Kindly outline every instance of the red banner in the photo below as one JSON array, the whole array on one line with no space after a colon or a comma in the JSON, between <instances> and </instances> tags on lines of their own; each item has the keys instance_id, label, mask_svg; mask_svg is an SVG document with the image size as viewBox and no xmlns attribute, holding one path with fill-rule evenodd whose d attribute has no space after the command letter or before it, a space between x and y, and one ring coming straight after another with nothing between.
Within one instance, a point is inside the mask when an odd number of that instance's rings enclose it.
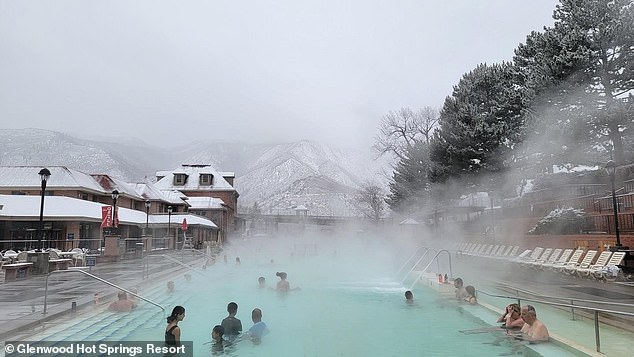
<instances>
[{"instance_id":1,"label":"red banner","mask_svg":"<svg viewBox=\"0 0 634 357\"><path fill-rule=\"evenodd\" d=\"M102 222L101 227L103 228L112 227L112 206L102 206Z\"/></svg>"},{"instance_id":2,"label":"red banner","mask_svg":"<svg viewBox=\"0 0 634 357\"><path fill-rule=\"evenodd\" d=\"M186 219L184 218L182 222L181 229L182 227L182 231L187 231L188 227L188 225Z\"/></svg>"},{"instance_id":3,"label":"red banner","mask_svg":"<svg viewBox=\"0 0 634 357\"><path fill-rule=\"evenodd\" d=\"M102 222L101 227L104 228L114 227L118 227L119 221L118 214L115 213L113 221L113 207L111 206L102 206Z\"/></svg>"}]
</instances>

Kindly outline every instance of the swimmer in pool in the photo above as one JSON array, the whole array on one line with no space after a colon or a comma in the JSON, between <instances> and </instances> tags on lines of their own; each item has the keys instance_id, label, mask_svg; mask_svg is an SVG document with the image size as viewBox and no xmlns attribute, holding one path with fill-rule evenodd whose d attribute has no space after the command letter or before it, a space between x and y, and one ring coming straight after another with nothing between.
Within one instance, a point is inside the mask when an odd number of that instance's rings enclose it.
<instances>
[{"instance_id":1,"label":"swimmer in pool","mask_svg":"<svg viewBox=\"0 0 634 357\"><path fill-rule=\"evenodd\" d=\"M293 290L300 290L300 288L298 287L291 289L290 287L290 283L286 280L287 276L287 272L278 272L277 271L276 276L280 278L276 286L276 290L281 292L285 292Z\"/></svg>"},{"instance_id":2,"label":"swimmer in pool","mask_svg":"<svg viewBox=\"0 0 634 357\"><path fill-rule=\"evenodd\" d=\"M410 304L413 303L413 293L409 290L405 292L405 294L406 302Z\"/></svg>"}]
</instances>

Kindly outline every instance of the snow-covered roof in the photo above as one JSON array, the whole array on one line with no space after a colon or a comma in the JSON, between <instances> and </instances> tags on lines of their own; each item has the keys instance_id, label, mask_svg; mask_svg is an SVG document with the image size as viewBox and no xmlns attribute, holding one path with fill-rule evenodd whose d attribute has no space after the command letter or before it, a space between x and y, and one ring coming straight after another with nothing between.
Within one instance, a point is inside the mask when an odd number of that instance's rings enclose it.
<instances>
[{"instance_id":1,"label":"snow-covered roof","mask_svg":"<svg viewBox=\"0 0 634 357\"><path fill-rule=\"evenodd\" d=\"M204 210L219 209L223 209L223 205L224 203L221 199L217 198L209 197L190 197L186 202L190 205L190 209L195 210L195 209Z\"/></svg>"},{"instance_id":2,"label":"snow-covered roof","mask_svg":"<svg viewBox=\"0 0 634 357\"><path fill-rule=\"evenodd\" d=\"M186 204L187 206L189 198L186 195L181 192L177 190L161 190L161 192L163 196L165 201L171 204L182 205L182 204Z\"/></svg>"},{"instance_id":3,"label":"snow-covered roof","mask_svg":"<svg viewBox=\"0 0 634 357\"><path fill-rule=\"evenodd\" d=\"M420 223L414 219L412 218L408 218L398 223L401 225L419 225Z\"/></svg>"},{"instance_id":4,"label":"snow-covered roof","mask_svg":"<svg viewBox=\"0 0 634 357\"><path fill-rule=\"evenodd\" d=\"M62 196L45 196L43 217L47 221L78 220L82 221L101 222L101 208L104 204ZM0 195L0 219L29 220L39 220L40 201L41 197L24 195ZM117 208L120 224L145 225L147 216L149 224L158 225L168 225L170 217L168 214L152 214L148 217L145 212L119 207ZM193 226L197 225L212 228L219 228L212 221L201 216L189 214L171 214L171 224L180 222L185 217L189 225Z\"/></svg>"},{"instance_id":5,"label":"snow-covered roof","mask_svg":"<svg viewBox=\"0 0 634 357\"><path fill-rule=\"evenodd\" d=\"M157 188L164 190L169 189L185 191L235 191L235 188L228 183L219 172L210 165L184 165L172 171L161 171L157 172L157 177L163 176L156 184ZM200 174L213 174L213 185L200 185L199 178ZM174 185L174 174L184 174L188 175L188 179L184 185Z\"/></svg>"},{"instance_id":6,"label":"snow-covered roof","mask_svg":"<svg viewBox=\"0 0 634 357\"><path fill-rule=\"evenodd\" d=\"M111 176L106 174L94 174L90 176L92 176L102 187L104 191L110 193L116 189L119 193L121 195L138 200L143 200L143 198L136 190L135 185L122 180Z\"/></svg>"},{"instance_id":7,"label":"snow-covered roof","mask_svg":"<svg viewBox=\"0 0 634 357\"><path fill-rule=\"evenodd\" d=\"M135 183L135 190L143 199L151 201L159 201L166 202L172 204L182 204L182 200L175 195L174 194L174 198L178 199L178 202L174 202L170 201L172 197L165 194L165 192L157 188L153 183L147 181L142 183ZM183 197L182 193L178 193Z\"/></svg>"},{"instance_id":8,"label":"snow-covered roof","mask_svg":"<svg viewBox=\"0 0 634 357\"><path fill-rule=\"evenodd\" d=\"M47 190L62 190L67 189L80 190L102 194L109 194L110 192L104 190L95 180L91 175L62 166L47 167L51 173L51 175L47 182ZM41 183L39 172L42 168L38 166L0 166L0 187L18 189L40 189Z\"/></svg>"}]
</instances>

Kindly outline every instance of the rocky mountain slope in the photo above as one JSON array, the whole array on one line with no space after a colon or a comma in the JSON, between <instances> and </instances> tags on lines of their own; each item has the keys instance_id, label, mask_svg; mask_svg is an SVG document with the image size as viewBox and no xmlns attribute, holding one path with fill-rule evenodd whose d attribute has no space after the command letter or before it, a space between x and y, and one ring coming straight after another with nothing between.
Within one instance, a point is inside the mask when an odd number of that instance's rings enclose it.
<instances>
[{"instance_id":1,"label":"rocky mountain slope","mask_svg":"<svg viewBox=\"0 0 634 357\"><path fill-rule=\"evenodd\" d=\"M182 164L211 164L220 171L233 171L236 175L235 186L240 194L239 203L241 212L245 212L256 203L263 213L292 213L297 206L302 205L309 209L309 214L332 215L360 215L356 197L358 188L367 183L373 183L386 188L390 172L389 162L371 160L371 152L363 153L353 150L336 149L311 141L276 144L222 143L199 141L175 148L151 146L140 141L136 142L128 140L117 142L83 139L56 132L36 129L0 130L0 165L28 165L43 166L62 165L88 173L106 173L131 182L138 182L145 176L153 178L156 171L173 169Z\"/></svg>"}]
</instances>

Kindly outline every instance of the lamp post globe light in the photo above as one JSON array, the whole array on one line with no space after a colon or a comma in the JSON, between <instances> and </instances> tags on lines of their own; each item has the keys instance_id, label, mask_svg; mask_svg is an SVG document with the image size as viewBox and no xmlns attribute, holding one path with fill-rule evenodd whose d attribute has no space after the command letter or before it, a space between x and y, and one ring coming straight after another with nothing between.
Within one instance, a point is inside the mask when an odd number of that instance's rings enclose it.
<instances>
[{"instance_id":1,"label":"lamp post globe light","mask_svg":"<svg viewBox=\"0 0 634 357\"><path fill-rule=\"evenodd\" d=\"M618 206L615 193L615 178L617 166L613 160L611 160L606 163L605 168L608 173L610 177L611 187L611 191L613 207L615 227L616 243L616 247L617 249L621 248L620 235L618 213Z\"/></svg>"},{"instance_id":2,"label":"lamp post globe light","mask_svg":"<svg viewBox=\"0 0 634 357\"><path fill-rule=\"evenodd\" d=\"M46 168L42 168L39 172L41 183L41 199L40 212L39 221L38 244L37 252L41 252L43 247L42 245L43 231L43 219L44 201L45 193L47 182L51 175L50 171Z\"/></svg>"}]
</instances>

